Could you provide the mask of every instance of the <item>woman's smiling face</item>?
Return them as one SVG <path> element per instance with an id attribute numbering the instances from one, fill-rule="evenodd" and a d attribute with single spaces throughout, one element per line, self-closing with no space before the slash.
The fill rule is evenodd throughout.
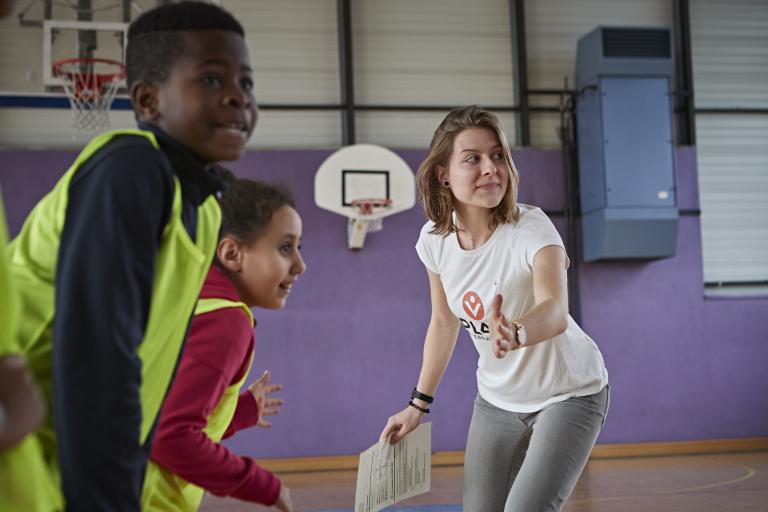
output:
<path id="1" fill-rule="evenodd" d="M 509 171 L 499 139 L 491 129 L 479 127 L 462 130 L 455 138 L 447 169 L 440 168 L 440 181 L 446 182 L 459 206 L 480 207 L 490 209 L 498 206 L 507 191 Z"/>

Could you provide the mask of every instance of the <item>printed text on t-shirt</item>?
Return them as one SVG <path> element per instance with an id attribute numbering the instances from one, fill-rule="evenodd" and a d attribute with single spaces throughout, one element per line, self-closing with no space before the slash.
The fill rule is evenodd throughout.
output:
<path id="1" fill-rule="evenodd" d="M 462 307 L 464 311 L 472 320 L 468 320 L 463 318 L 459 318 L 462 325 L 467 330 L 471 337 L 479 341 L 490 341 L 490 330 L 488 324 L 482 321 L 485 316 L 484 306 L 480 297 L 475 291 L 467 291 L 462 298 Z"/>

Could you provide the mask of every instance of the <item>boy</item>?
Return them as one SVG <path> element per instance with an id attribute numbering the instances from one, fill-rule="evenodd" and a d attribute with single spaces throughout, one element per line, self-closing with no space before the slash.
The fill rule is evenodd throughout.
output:
<path id="1" fill-rule="evenodd" d="M 143 14 L 130 26 L 126 56 L 127 80 L 140 129 L 105 133 L 92 140 L 52 191 L 34 209 L 11 248 L 11 271 L 23 298 L 19 342 L 45 395 L 53 405 L 53 416 L 38 433 L 54 474 L 59 472 L 64 495 L 69 510 L 138 510 L 143 475 L 150 449 L 154 423 L 175 367 L 195 302 L 215 250 L 221 215 L 215 197 L 225 184 L 210 164 L 239 158 L 257 121 L 250 66 L 242 27 L 230 14 L 211 3 L 186 2 L 161 6 Z"/>

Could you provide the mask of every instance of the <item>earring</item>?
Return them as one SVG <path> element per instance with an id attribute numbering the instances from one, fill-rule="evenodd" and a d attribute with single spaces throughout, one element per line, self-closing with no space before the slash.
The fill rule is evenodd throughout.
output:
<path id="1" fill-rule="evenodd" d="M 444 187 L 448 187 L 449 186 L 449 182 L 446 180 L 447 181 L 443 181 L 443 183 L 442 183 Z"/>

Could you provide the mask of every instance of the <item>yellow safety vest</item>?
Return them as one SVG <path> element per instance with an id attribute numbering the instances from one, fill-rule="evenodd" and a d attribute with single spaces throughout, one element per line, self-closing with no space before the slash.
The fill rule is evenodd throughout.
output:
<path id="1" fill-rule="evenodd" d="M 14 334 L 16 330 L 16 326 L 18 309 L 18 301 L 13 283 L 11 281 L 10 273 L 7 259 L 5 253 L 8 242 L 4 210 L 2 199 L 2 195 L 0 192 L 0 250 L 3 252 L 0 255 L 0 354 L 10 353 L 14 352 L 12 344 L 15 342 Z"/>
<path id="2" fill-rule="evenodd" d="M 29 435 L 15 446 L 0 454 L 0 510 L 9 511 L 47 512 L 64 508 L 55 482 L 50 477 L 47 471 L 38 439 L 33 435 Z M 16 354 L 20 352 L 15 336 L 18 314 L 18 298 L 12 282 L 6 254 L 7 236 L 2 200 L 0 198 L 0 355 Z"/>
<path id="3" fill-rule="evenodd" d="M 158 414 L 179 357 L 187 327 L 205 277 L 210 266 L 217 242 L 221 216 L 217 200 L 211 196 L 199 207 L 195 242 L 191 240 L 182 222 L 182 197 L 180 183 L 174 175 L 174 192 L 171 215 L 164 229 L 156 257 L 153 287 L 148 322 L 137 352 L 142 364 L 140 394 L 142 418 L 138 443 L 145 443 Z M 64 225 L 70 183 L 74 175 L 93 154 L 115 137 L 128 135 L 144 137 L 159 151 L 160 147 L 153 132 L 135 129 L 107 132 L 96 137 L 86 146 L 52 191 L 37 204 L 27 219 L 20 234 L 9 246 L 11 274 L 21 298 L 21 314 L 16 343 L 28 360 L 36 380 L 49 404 L 49 417 L 37 433 L 54 482 L 60 482 L 53 423 L 50 413 L 52 397 L 52 327 L 55 310 L 55 274 L 61 233 Z M 42 476 L 36 476 L 28 480 L 30 486 Z"/>
<path id="4" fill-rule="evenodd" d="M 150 460 L 146 473 L 142 496 L 142 511 L 147 512 L 167 511 L 172 512 L 188 512 L 197 511 L 204 494 L 204 489 L 188 482 Z M 232 420 L 237 406 L 240 389 L 250 370 L 253 358 L 251 353 L 251 359 L 247 370 L 239 381 L 227 387 L 219 402 L 207 419 L 207 423 L 203 431 L 214 442 L 220 442 Z M 253 326 L 254 320 L 251 312 L 246 304 L 222 299 L 210 298 L 200 300 L 195 311 L 198 315 L 225 308 L 243 308 L 249 317 Z"/>

